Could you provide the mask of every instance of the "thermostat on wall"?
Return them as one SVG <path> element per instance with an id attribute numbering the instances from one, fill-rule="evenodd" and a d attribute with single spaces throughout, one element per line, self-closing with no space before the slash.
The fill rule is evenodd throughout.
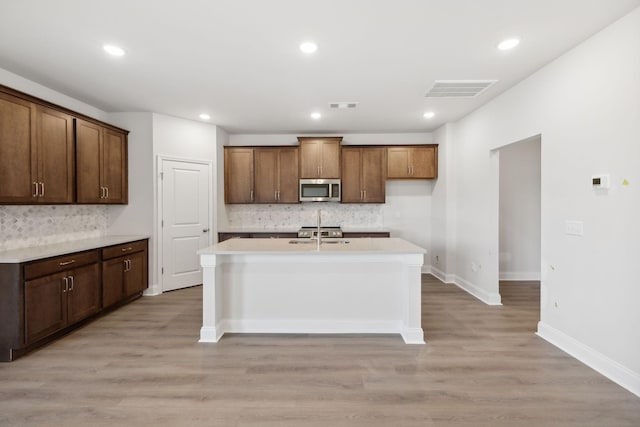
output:
<path id="1" fill-rule="evenodd" d="M 609 175 L 595 175 L 593 176 L 592 177 L 592 185 L 594 189 L 605 189 L 609 188 Z"/>

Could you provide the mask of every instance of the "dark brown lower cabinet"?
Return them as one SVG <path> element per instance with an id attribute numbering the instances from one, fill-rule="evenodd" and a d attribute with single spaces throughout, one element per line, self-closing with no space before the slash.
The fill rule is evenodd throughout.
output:
<path id="1" fill-rule="evenodd" d="M 34 348 L 60 336 L 82 322 L 98 314 L 106 307 L 128 302 L 140 295 L 148 285 L 148 239 L 28 262 L 0 264 L 0 361 L 11 361 Z"/>
<path id="2" fill-rule="evenodd" d="M 148 249 L 146 240 L 132 242 L 103 249 L 102 278 L 103 287 L 102 291 L 103 303 L 103 307 L 108 307 L 125 299 L 140 293 L 146 289 L 148 285 Z"/>
<path id="3" fill-rule="evenodd" d="M 99 264 L 95 262 L 89 265 L 31 280 L 25 282 L 25 291 L 26 343 L 31 344 L 42 338 L 80 321 L 100 311 L 99 299 L 100 287 Z"/>

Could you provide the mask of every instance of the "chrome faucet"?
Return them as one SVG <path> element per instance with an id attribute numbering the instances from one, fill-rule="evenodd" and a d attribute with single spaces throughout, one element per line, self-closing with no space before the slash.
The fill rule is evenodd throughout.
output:
<path id="1" fill-rule="evenodd" d="M 321 211 L 322 210 L 318 209 L 317 214 L 317 232 L 316 236 L 317 242 L 317 250 L 321 249 L 320 248 L 321 242 Z"/>

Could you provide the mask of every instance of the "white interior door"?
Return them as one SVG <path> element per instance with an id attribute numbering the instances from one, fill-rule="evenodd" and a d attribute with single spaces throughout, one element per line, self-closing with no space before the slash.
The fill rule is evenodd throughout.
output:
<path id="1" fill-rule="evenodd" d="M 209 212 L 210 200 L 209 165 L 205 164 L 182 161 L 166 160 L 162 159 L 162 240 L 162 292 L 202 284 L 202 273 L 196 252 L 209 245 Z"/>

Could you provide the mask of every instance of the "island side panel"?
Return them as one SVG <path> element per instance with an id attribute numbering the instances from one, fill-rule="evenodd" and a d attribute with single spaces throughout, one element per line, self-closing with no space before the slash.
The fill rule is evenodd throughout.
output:
<path id="1" fill-rule="evenodd" d="M 422 318 L 421 307 L 422 309 L 421 271 L 424 257 L 421 255 L 407 255 L 405 267 L 406 277 L 405 287 L 406 285 L 405 301 L 406 313 L 402 336 L 406 344 L 424 344 L 424 333 L 421 324 Z"/>
<path id="2" fill-rule="evenodd" d="M 217 342 L 224 333 L 220 324 L 222 313 L 221 307 L 222 301 L 222 269 L 218 264 L 220 256 L 213 254 L 201 254 L 201 265 L 203 268 L 203 322 L 200 334 L 200 338 L 199 342 Z"/>

